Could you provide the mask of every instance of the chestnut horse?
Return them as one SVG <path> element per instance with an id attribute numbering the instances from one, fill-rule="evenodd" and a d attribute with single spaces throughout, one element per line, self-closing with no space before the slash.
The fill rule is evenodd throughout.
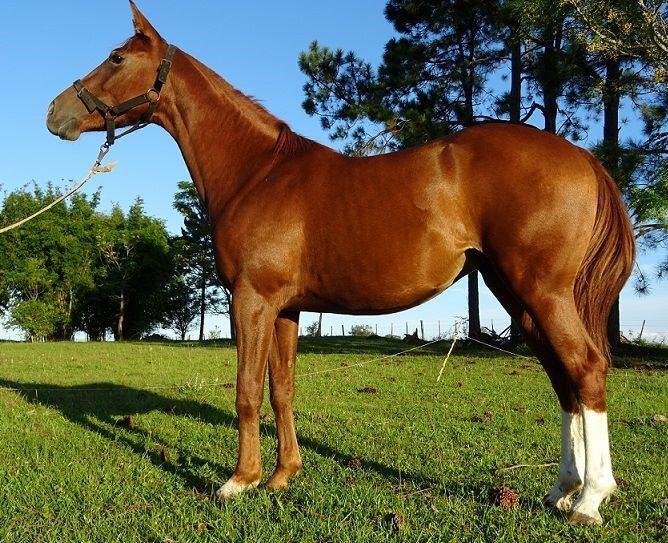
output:
<path id="1" fill-rule="evenodd" d="M 609 452 L 606 403 L 607 345 L 604 331 L 611 306 L 629 276 L 635 251 L 630 222 L 615 183 L 592 155 L 558 137 L 526 126 L 497 123 L 477 126 L 418 147 L 370 158 L 351 158 L 293 133 L 291 129 L 190 55 L 169 46 L 132 3 L 136 34 L 76 86 L 61 93 L 48 108 L 48 130 L 66 140 L 76 140 L 82 132 L 105 130 L 105 119 L 81 98 L 82 85 L 104 104 L 119 104 L 151 88 L 158 68 L 171 58 L 169 76 L 151 98 L 114 119 L 121 127 L 148 120 L 165 128 L 178 143 L 213 227 L 216 262 L 221 281 L 232 290 L 238 354 L 236 410 L 238 415 L 239 449 L 236 471 L 217 493 L 226 499 L 260 483 L 259 414 L 267 365 L 278 436 L 278 462 L 266 486 L 281 489 L 302 467 L 292 410 L 299 311 L 363 314 L 389 313 L 412 307 L 436 295 L 473 269 L 479 268 L 487 284 L 515 320 L 549 376 L 562 410 L 561 457 L 558 480 L 544 499 L 549 505 L 570 512 L 572 523 L 600 524 L 599 504 L 615 490 Z M 582 490 L 571 508 L 571 495 Z"/>

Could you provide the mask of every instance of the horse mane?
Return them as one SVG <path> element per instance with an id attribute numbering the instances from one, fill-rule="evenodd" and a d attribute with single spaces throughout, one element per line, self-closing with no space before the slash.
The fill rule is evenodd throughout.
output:
<path id="1" fill-rule="evenodd" d="M 274 150 L 275 154 L 286 155 L 294 155 L 305 151 L 313 147 L 317 142 L 296 133 L 285 123 L 281 121 L 280 131 Z"/>
<path id="2" fill-rule="evenodd" d="M 280 131 L 274 147 L 274 154 L 279 155 L 293 155 L 303 152 L 316 145 L 315 141 L 295 133 L 286 123 L 273 115 L 255 98 L 246 94 L 239 90 L 210 68 L 190 55 L 186 55 L 194 66 L 210 83 L 220 93 L 228 96 L 242 114 L 250 113 L 268 124 L 274 124 Z"/>

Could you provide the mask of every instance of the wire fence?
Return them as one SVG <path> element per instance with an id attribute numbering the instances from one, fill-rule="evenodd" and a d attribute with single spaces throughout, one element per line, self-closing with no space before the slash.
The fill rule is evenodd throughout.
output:
<path id="1" fill-rule="evenodd" d="M 394 319 L 383 316 L 365 318 L 361 317 L 342 318 L 338 315 L 323 314 L 321 337 L 371 336 L 403 338 L 407 335 L 412 335 L 421 340 L 426 341 L 437 339 L 453 339 L 456 322 L 464 322 L 460 327 L 459 340 L 469 333 L 465 318 L 454 316 L 436 320 L 415 318 L 405 319 Z M 643 340 L 652 343 L 668 345 L 668 319 L 624 319 L 620 326 L 622 335 L 630 341 Z M 497 319 L 486 319 L 481 323 L 482 331 L 491 336 L 508 336 L 510 323 L 508 317 Z M 205 339 L 227 339 L 231 338 L 229 321 L 226 316 L 215 319 L 214 324 L 207 327 Z M 302 316 L 299 333 L 301 337 L 313 337 L 318 335 L 318 314 Z M 16 330 L 0 330 L 0 340 L 23 340 L 22 335 Z M 175 340 L 174 332 L 167 330 L 159 330 L 157 334 Z M 75 337 L 75 341 L 88 341 L 84 333 L 78 333 Z M 198 338 L 192 332 L 186 337 L 189 342 Z M 113 336 L 109 335 L 106 339 L 113 340 Z"/>
<path id="2" fill-rule="evenodd" d="M 325 316 L 322 323 L 322 328 L 319 335 L 324 337 L 359 336 L 371 336 L 403 338 L 407 335 L 415 335 L 420 339 L 425 341 L 442 338 L 449 339 L 453 337 L 457 322 L 466 320 L 459 317 L 448 318 L 433 320 L 420 319 L 398 320 L 394 321 L 367 319 L 357 319 L 353 322 L 340 320 Z M 623 320 L 620 327 L 622 335 L 630 341 L 645 340 L 651 342 L 668 344 L 668 320 L 656 319 L 658 320 Z M 505 336 L 509 334 L 510 320 L 498 319 L 481 323 L 482 332 L 492 336 Z M 300 336 L 318 336 L 318 319 L 312 322 L 300 325 Z M 469 333 L 465 322 L 460 331 L 460 338 Z"/>

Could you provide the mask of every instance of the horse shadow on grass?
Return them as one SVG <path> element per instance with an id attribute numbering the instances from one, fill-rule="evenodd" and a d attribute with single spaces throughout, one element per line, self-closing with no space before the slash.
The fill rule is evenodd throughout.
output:
<path id="1" fill-rule="evenodd" d="M 166 396 L 151 390 L 145 390 L 107 382 L 80 385 L 62 386 L 46 383 L 25 383 L 0 379 L 0 388 L 11 389 L 29 403 L 53 409 L 59 412 L 68 420 L 108 440 L 122 443 L 135 453 L 148 460 L 157 467 L 181 479 L 185 487 L 193 490 L 199 495 L 212 492 L 219 482 L 232 476 L 231 466 L 222 466 L 171 444 L 168 449 L 177 453 L 176 458 L 188 459 L 183 463 L 173 461 L 160 445 L 159 438 L 140 427 L 131 416 L 160 411 L 175 416 L 186 417 L 214 425 L 236 427 L 236 418 L 233 414 L 203 402 Z M 363 469 L 373 471 L 391 483 L 401 481 L 421 490 L 431 490 L 449 493 L 466 491 L 470 495 L 484 495 L 487 489 L 474 483 L 464 485 L 436 480 L 417 473 L 407 472 L 364 457 Z M 344 469 L 358 464 L 358 459 L 328 445 L 298 434 L 300 446 L 337 463 Z M 205 466 L 214 469 L 218 477 L 217 481 L 206 479 L 196 473 Z M 261 433 L 277 438 L 274 424 L 260 422 Z M 155 450 L 147 450 L 142 441 L 158 442 Z"/>

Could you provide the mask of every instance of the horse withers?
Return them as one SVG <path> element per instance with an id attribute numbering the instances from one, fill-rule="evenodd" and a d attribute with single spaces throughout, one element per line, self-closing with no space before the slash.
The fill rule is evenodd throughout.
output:
<path id="1" fill-rule="evenodd" d="M 239 454 L 235 472 L 217 493 L 226 499 L 260 483 L 259 414 L 267 365 L 278 436 L 278 462 L 266 486 L 281 489 L 302 467 L 292 410 L 299 313 L 305 311 L 362 314 L 388 313 L 412 307 L 434 296 L 477 267 L 487 284 L 515 320 L 549 376 L 562 410 L 561 456 L 558 480 L 544 499 L 550 505 L 570 513 L 571 522 L 600 525 L 599 504 L 615 490 L 609 451 L 606 402 L 607 349 L 605 324 L 612 304 L 629 276 L 635 252 L 631 225 L 615 183 L 592 155 L 558 137 L 529 127 L 509 124 L 482 124 L 418 147 L 369 158 L 351 158 L 300 136 L 196 59 L 176 48 L 158 101 L 147 89 L 155 90 L 156 73 L 171 49 L 132 2 L 135 34 L 74 87 L 67 88 L 48 108 L 48 129 L 66 140 L 76 140 L 82 132 L 109 129 L 108 113 L 84 101 L 82 86 L 104 105 L 113 106 L 145 94 L 149 99 L 114 117 L 114 125 L 129 126 L 151 122 L 164 127 L 178 143 L 212 224 L 217 268 L 222 282 L 232 290 L 238 355 L 236 408 L 239 426 Z M 571 497 L 579 490 L 577 501 L 571 506 Z M 386 229 L 389 216 L 395 228 Z"/>

